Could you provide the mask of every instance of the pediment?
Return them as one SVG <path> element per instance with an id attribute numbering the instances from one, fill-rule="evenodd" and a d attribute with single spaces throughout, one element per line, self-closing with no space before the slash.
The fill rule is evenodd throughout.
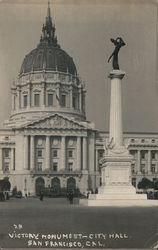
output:
<path id="1" fill-rule="evenodd" d="M 77 122 L 75 121 L 63 116 L 57 114 L 47 117 L 43 118 L 37 121 L 35 121 L 24 126 L 25 129 L 29 128 L 36 129 L 72 129 L 77 129 L 82 130 L 87 128 L 79 122 Z"/>

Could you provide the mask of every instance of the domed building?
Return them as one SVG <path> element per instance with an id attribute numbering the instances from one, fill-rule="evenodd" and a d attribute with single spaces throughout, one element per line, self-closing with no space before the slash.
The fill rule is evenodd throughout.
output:
<path id="1" fill-rule="evenodd" d="M 5 121 L 3 126 L 0 130 L 0 179 L 8 178 L 11 185 L 11 190 L 15 187 L 23 193 L 32 195 L 37 194 L 42 190 L 50 189 L 57 194 L 62 190 L 73 189 L 85 194 L 87 190 L 95 191 L 101 185 L 100 160 L 106 152 L 106 148 L 108 144 L 108 132 L 102 132 L 96 130 L 93 123 L 87 121 L 85 109 L 85 99 L 86 93 L 85 86 L 78 74 L 75 64 L 71 56 L 66 53 L 60 46 L 55 33 L 56 29 L 51 17 L 49 4 L 45 23 L 42 28 L 42 34 L 39 43 L 35 49 L 25 56 L 17 80 L 13 84 L 11 89 L 12 97 L 12 110 L 9 120 Z M 124 136 L 124 142 L 133 156 L 132 167 L 132 181 L 133 185 L 137 186 L 138 182 L 145 176 L 151 180 L 155 180 L 158 175 L 158 134 L 150 134 L 126 133 Z"/>

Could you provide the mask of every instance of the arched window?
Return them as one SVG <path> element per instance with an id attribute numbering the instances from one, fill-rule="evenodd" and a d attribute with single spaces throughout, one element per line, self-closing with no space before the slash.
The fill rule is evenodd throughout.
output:
<path id="1" fill-rule="evenodd" d="M 35 187 L 36 193 L 36 195 L 39 195 L 41 191 L 44 191 L 45 186 L 45 182 L 43 178 L 41 177 L 40 177 L 36 179 Z"/>
<path id="2" fill-rule="evenodd" d="M 53 193 L 57 195 L 58 194 L 60 193 L 60 179 L 56 177 L 54 178 L 53 178 L 51 182 L 51 186 Z"/>
<path id="3" fill-rule="evenodd" d="M 76 180 L 72 177 L 70 177 L 67 181 L 67 190 L 72 190 L 76 189 Z"/>

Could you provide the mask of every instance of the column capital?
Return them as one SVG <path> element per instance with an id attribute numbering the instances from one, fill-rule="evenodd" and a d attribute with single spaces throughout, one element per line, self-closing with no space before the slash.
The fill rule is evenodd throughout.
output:
<path id="1" fill-rule="evenodd" d="M 121 70 L 113 70 L 109 73 L 108 78 L 112 79 L 116 78 L 122 80 L 125 75 L 125 72 Z"/>

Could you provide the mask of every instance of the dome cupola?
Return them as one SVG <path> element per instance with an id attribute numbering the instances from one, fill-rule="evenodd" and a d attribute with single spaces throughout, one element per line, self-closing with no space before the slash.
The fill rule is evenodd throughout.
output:
<path id="1" fill-rule="evenodd" d="M 36 48 L 26 55 L 23 61 L 17 81 L 14 84 L 11 89 L 12 93 L 12 108 L 11 119 L 22 120 L 33 120 L 39 116 L 48 115 L 54 113 L 61 113 L 75 119 L 84 120 L 86 119 L 85 112 L 85 88 L 83 83 L 77 72 L 73 59 L 60 47 L 55 33 L 56 29 L 52 21 L 50 9 L 50 3 L 48 2 L 47 16 L 46 17 L 45 23 L 42 28 L 42 34 L 40 38 L 40 41 Z"/>

